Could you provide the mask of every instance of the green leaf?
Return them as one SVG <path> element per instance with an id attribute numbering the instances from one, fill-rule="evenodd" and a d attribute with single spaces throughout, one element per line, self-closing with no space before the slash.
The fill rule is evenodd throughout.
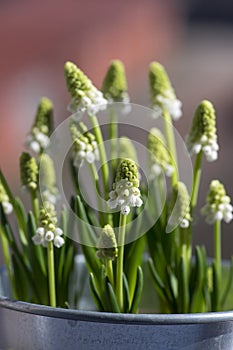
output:
<path id="1" fill-rule="evenodd" d="M 178 279 L 178 296 L 177 300 L 178 312 L 181 313 L 188 313 L 189 309 L 189 287 L 188 278 L 187 267 L 185 263 L 185 259 L 182 255 L 180 258 L 179 268 Z"/>
<path id="2" fill-rule="evenodd" d="M 148 262 L 148 265 L 149 269 L 152 279 L 152 281 L 157 292 L 162 301 L 166 303 L 169 303 L 170 301 L 168 298 L 165 286 L 159 276 L 157 272 L 152 259 L 150 258 Z"/>
<path id="3" fill-rule="evenodd" d="M 96 286 L 94 277 L 93 273 L 90 273 L 89 276 L 90 288 L 93 299 L 96 305 L 98 310 L 100 311 L 104 311 L 104 309 L 100 299 L 98 293 Z"/>
<path id="4" fill-rule="evenodd" d="M 221 300 L 221 309 L 224 310 L 225 304 L 233 285 L 233 257 L 231 257 L 231 264 L 230 266 L 228 278 L 226 287 Z"/>
<path id="5" fill-rule="evenodd" d="M 119 313 L 121 312 L 117 302 L 117 299 L 111 284 L 108 279 L 106 276 L 105 281 L 105 293 L 107 306 L 107 310 L 104 310 L 108 312 Z"/>
<path id="6" fill-rule="evenodd" d="M 130 310 L 130 313 L 137 313 L 138 309 L 142 294 L 143 288 L 143 272 L 140 266 L 138 266 L 137 271 L 137 277 L 136 282 L 133 299 Z"/>
<path id="7" fill-rule="evenodd" d="M 124 304 L 123 308 L 123 312 L 128 313 L 130 308 L 130 298 L 129 287 L 127 279 L 125 274 L 123 274 L 123 304 Z"/>
<path id="8" fill-rule="evenodd" d="M 208 307 L 207 306 L 208 298 L 207 294 L 208 280 L 207 271 L 206 256 L 205 251 L 201 246 L 197 246 L 195 250 L 195 264 L 192 270 L 190 281 L 190 312 L 202 312 L 207 311 Z"/>

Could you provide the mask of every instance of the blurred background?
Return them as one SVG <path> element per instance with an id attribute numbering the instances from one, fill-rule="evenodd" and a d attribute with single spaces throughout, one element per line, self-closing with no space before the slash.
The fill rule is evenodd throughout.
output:
<path id="1" fill-rule="evenodd" d="M 212 178 L 219 178 L 226 186 L 228 193 L 233 197 L 232 179 L 233 175 L 232 159 L 233 141 L 233 60 L 233 3 L 228 0 L 182 0 L 178 1 L 168 0 L 120 0 L 116 1 L 102 0 L 97 1 L 91 0 L 20 0 L 0 0 L 0 40 L 1 44 L 0 67 L 0 165 L 15 193 L 19 194 L 19 181 L 18 160 L 23 148 L 25 137 L 31 125 L 40 97 L 46 96 L 53 100 L 55 107 L 55 121 L 57 125 L 68 116 L 66 109 L 69 99 L 66 89 L 63 73 L 64 61 L 72 60 L 86 72 L 97 87 L 101 86 L 102 80 L 110 61 L 117 58 L 125 62 L 131 102 L 147 106 L 149 102 L 148 73 L 149 63 L 154 60 L 160 61 L 166 68 L 175 87 L 177 95 L 183 102 L 183 116 L 176 126 L 182 136 L 187 135 L 195 108 L 202 99 L 209 99 L 213 101 L 217 112 L 220 149 L 218 162 L 204 164 L 205 175 L 202 179 L 199 206 L 203 206 L 209 183 Z M 208 244 L 208 254 L 212 255 L 212 228 L 205 225 L 202 218 L 197 218 L 198 225 L 194 235 L 195 242 Z M 224 225 L 223 238 L 224 243 L 223 250 L 225 258 L 233 254 L 233 232 L 232 225 Z"/>

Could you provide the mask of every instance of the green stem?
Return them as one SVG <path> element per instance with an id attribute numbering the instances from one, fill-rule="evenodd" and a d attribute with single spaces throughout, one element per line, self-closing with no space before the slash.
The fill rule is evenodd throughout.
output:
<path id="1" fill-rule="evenodd" d="M 194 169 L 193 183 L 192 187 L 191 204 L 191 214 L 192 214 L 196 206 L 197 202 L 199 189 L 200 185 L 201 173 L 201 166 L 203 153 L 201 150 L 197 155 L 196 157 Z"/>
<path id="2" fill-rule="evenodd" d="M 99 151 L 101 164 L 101 169 L 103 180 L 104 190 L 105 198 L 106 200 L 109 194 L 109 182 L 108 184 L 109 178 L 109 172 L 107 160 L 106 153 L 103 141 L 102 133 L 99 125 L 97 117 L 93 115 L 91 115 L 90 117 L 91 125 L 92 123 L 93 132 L 96 138 L 96 140 L 98 144 Z"/>
<path id="3" fill-rule="evenodd" d="M 119 226 L 118 249 L 118 254 L 116 272 L 116 295 L 119 307 L 122 312 L 123 310 L 123 270 L 124 250 L 125 236 L 126 226 L 127 216 L 122 214 L 120 214 Z"/>
<path id="4" fill-rule="evenodd" d="M 49 286 L 50 306 L 55 307 L 56 307 L 56 297 L 55 280 L 54 261 L 54 253 L 53 242 L 48 242 L 47 252 L 48 264 L 48 268 Z"/>
<path id="5" fill-rule="evenodd" d="M 5 236 L 4 230 L 0 229 L 0 234 L 2 246 L 2 251 L 5 264 L 7 271 L 8 276 L 11 287 L 12 295 L 14 299 L 16 299 L 16 295 L 14 281 L 13 274 L 11 266 L 11 261 L 9 245 L 6 237 Z"/>
<path id="6" fill-rule="evenodd" d="M 220 220 L 216 220 L 214 224 L 214 257 L 216 266 L 217 274 L 219 277 L 219 283 L 221 283 L 221 222 Z"/>
<path id="7" fill-rule="evenodd" d="M 30 190 L 31 201 L 32 203 L 32 208 L 36 223 L 38 224 L 39 218 L 39 202 L 37 197 L 36 192 L 35 190 Z"/>
<path id="8" fill-rule="evenodd" d="M 118 131 L 118 127 L 116 114 L 113 109 L 110 112 L 110 118 L 109 133 L 110 143 L 110 147 L 111 163 L 113 171 L 116 169 L 117 163 L 117 145 Z"/>
<path id="9" fill-rule="evenodd" d="M 114 288 L 114 278 L 113 274 L 112 261 L 106 258 L 105 261 L 107 275 L 110 282 L 113 288 Z"/>
<path id="10" fill-rule="evenodd" d="M 96 167 L 94 163 L 91 163 L 90 166 L 91 174 L 95 184 L 96 188 L 96 195 L 98 206 L 98 207 L 100 214 L 100 221 L 102 226 L 104 224 L 103 209 L 102 205 L 102 201 L 101 196 L 100 198 L 101 192 L 99 182 L 99 178 L 98 173 Z"/>
<path id="11" fill-rule="evenodd" d="M 169 113 L 164 109 L 163 110 L 164 126 L 165 130 L 166 138 L 169 151 L 171 155 L 171 158 L 174 169 L 171 180 L 172 184 L 172 186 L 176 185 L 178 181 L 178 168 L 176 151 L 176 147 L 174 134 L 173 127 L 172 119 Z"/>

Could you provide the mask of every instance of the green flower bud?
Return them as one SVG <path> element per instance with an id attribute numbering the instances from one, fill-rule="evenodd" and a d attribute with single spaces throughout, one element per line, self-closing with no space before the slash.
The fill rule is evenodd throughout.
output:
<path id="1" fill-rule="evenodd" d="M 82 165 L 84 160 L 85 160 L 89 163 L 93 163 L 94 161 L 99 160 L 99 155 L 98 144 L 97 144 L 95 136 L 91 133 L 88 130 L 84 123 L 75 123 L 73 120 L 70 124 L 70 131 L 72 140 L 74 141 L 73 146 L 73 162 L 74 166 L 78 167 Z"/>
<path id="2" fill-rule="evenodd" d="M 108 70 L 104 79 L 102 87 L 102 91 L 104 95 L 104 97 L 115 102 L 120 102 L 125 101 L 126 98 L 128 102 L 127 85 L 127 83 L 125 74 L 125 70 L 124 66 L 122 62 L 118 60 L 113 60 Z"/>
<path id="3" fill-rule="evenodd" d="M 33 126 L 33 128 L 37 128 L 44 134 L 50 136 L 52 132 L 53 128 L 53 105 L 50 99 L 43 97 L 39 103 L 36 115 L 35 122 Z"/>
<path id="4" fill-rule="evenodd" d="M 152 62 L 150 65 L 149 76 L 150 87 L 151 103 L 151 107 L 155 110 L 156 116 L 162 115 L 163 109 L 167 110 L 171 115 L 174 120 L 178 120 L 182 115 L 181 109 L 182 103 L 176 97 L 175 93 L 168 76 L 164 68 L 160 63 L 156 62 Z"/>
<path id="5" fill-rule="evenodd" d="M 130 159 L 126 159 L 122 160 L 118 167 L 116 175 L 115 183 L 119 182 L 122 180 L 126 180 L 132 183 L 134 187 L 138 188 L 139 187 L 138 170 L 137 164 L 134 161 Z"/>
<path id="6" fill-rule="evenodd" d="M 50 141 L 49 138 L 53 130 L 53 106 L 51 101 L 45 97 L 43 97 L 40 102 L 37 111 L 35 121 L 28 136 L 27 135 L 26 143 L 31 150 L 36 153 L 40 153 L 41 152 L 48 146 Z"/>
<path id="7" fill-rule="evenodd" d="M 48 201 L 54 204 L 56 204 L 58 192 L 58 190 L 56 186 L 56 176 L 53 161 L 49 155 L 44 153 L 42 156 L 40 164 L 39 176 L 39 180 L 42 199 L 44 201 Z"/>
<path id="8" fill-rule="evenodd" d="M 21 181 L 22 185 L 31 190 L 35 190 L 37 188 L 38 182 L 38 167 L 35 158 L 30 155 L 29 153 L 23 152 L 20 158 L 20 171 Z"/>
<path id="9" fill-rule="evenodd" d="M 133 161 L 137 162 L 137 155 L 136 150 L 131 140 L 127 137 L 120 137 L 119 142 L 119 158 L 122 159 L 128 158 L 133 160 Z"/>
<path id="10" fill-rule="evenodd" d="M 0 184 L 0 202 L 2 205 L 3 210 L 6 215 L 10 214 L 13 210 L 13 207 L 5 190 L 5 189 L 1 183 Z"/>
<path id="11" fill-rule="evenodd" d="M 110 260 L 114 260 L 117 256 L 118 255 L 118 251 L 115 234 L 113 228 L 108 224 L 106 225 L 105 225 L 101 232 L 100 236 L 97 242 L 97 254 L 98 258 L 105 258 Z"/>
<path id="12" fill-rule="evenodd" d="M 197 154 L 202 151 L 205 154 L 208 161 L 213 161 L 217 159 L 218 155 L 217 151 L 218 151 L 219 147 L 217 143 L 216 124 L 216 119 L 214 107 L 210 101 L 204 100 L 197 108 L 192 122 L 192 126 L 189 133 L 187 140 L 187 146 L 191 153 Z"/>
<path id="13" fill-rule="evenodd" d="M 179 182 L 172 188 L 172 193 L 170 205 L 170 212 L 172 212 L 172 215 L 169 220 L 169 225 L 174 226 L 175 226 L 179 223 L 180 228 L 188 228 L 192 219 L 190 213 L 190 196 L 187 189 L 185 184 L 183 182 Z"/>
<path id="14" fill-rule="evenodd" d="M 55 206 L 51 203 L 47 201 L 45 201 L 40 209 L 40 221 L 43 227 L 48 230 L 51 225 L 52 225 L 56 226 L 57 222 L 57 214 L 55 208 Z"/>
<path id="15" fill-rule="evenodd" d="M 231 201 L 229 196 L 227 196 L 226 191 L 224 186 L 220 181 L 216 180 L 212 180 L 210 186 L 208 194 L 206 200 L 206 204 L 201 210 L 202 216 L 203 214 L 206 218 L 206 222 L 212 225 L 215 221 L 219 221 L 223 220 L 227 223 L 228 223 L 232 220 L 233 216 L 232 211 L 233 213 L 233 208 L 229 201 Z"/>
<path id="16" fill-rule="evenodd" d="M 143 204 L 142 200 L 140 196 L 139 184 L 138 173 L 138 168 L 136 164 L 133 160 L 127 159 L 123 159 L 117 169 L 115 181 L 113 185 L 113 190 L 109 194 L 110 198 L 107 203 L 112 210 L 118 206 L 121 208 L 121 214 L 128 215 L 131 207 L 139 207 Z"/>
<path id="17" fill-rule="evenodd" d="M 105 109 L 108 102 L 103 98 L 103 94 L 98 90 L 94 86 L 91 81 L 74 63 L 70 62 L 66 62 L 65 67 L 65 75 L 67 87 L 70 93 L 72 98 L 70 103 L 67 109 L 73 114 L 73 118 L 78 120 L 82 117 L 82 113 L 86 112 L 90 115 L 94 115 L 98 112 Z"/>
<path id="18" fill-rule="evenodd" d="M 159 175 L 164 171 L 167 176 L 171 176 L 174 170 L 174 168 L 172 164 L 171 156 L 166 145 L 166 142 L 164 137 L 160 130 L 156 128 L 152 128 L 150 131 L 148 138 L 148 149 L 150 152 L 150 161 L 151 175 L 152 179 L 155 176 Z"/>
<path id="19" fill-rule="evenodd" d="M 73 63 L 68 61 L 69 62 L 66 62 L 64 67 L 66 80 L 67 88 L 73 98 L 81 97 L 90 90 L 91 86 L 92 88 L 92 83 L 82 71 Z"/>

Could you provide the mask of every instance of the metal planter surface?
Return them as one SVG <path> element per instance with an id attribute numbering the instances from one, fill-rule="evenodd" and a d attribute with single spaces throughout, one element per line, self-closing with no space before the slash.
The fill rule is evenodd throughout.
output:
<path id="1" fill-rule="evenodd" d="M 233 311 L 213 313 L 177 315 L 147 314 L 123 314 L 101 313 L 90 311 L 69 310 L 49 307 L 16 301 L 0 296 L 0 303 L 0 349 L 23 350 L 55 350 L 64 349 L 69 350 L 78 349 L 82 350 L 125 349 L 131 349 L 186 350 L 218 349 L 225 350 L 233 350 Z M 5 275 L 2 270 L 0 281 L 0 295 L 8 294 Z"/>

